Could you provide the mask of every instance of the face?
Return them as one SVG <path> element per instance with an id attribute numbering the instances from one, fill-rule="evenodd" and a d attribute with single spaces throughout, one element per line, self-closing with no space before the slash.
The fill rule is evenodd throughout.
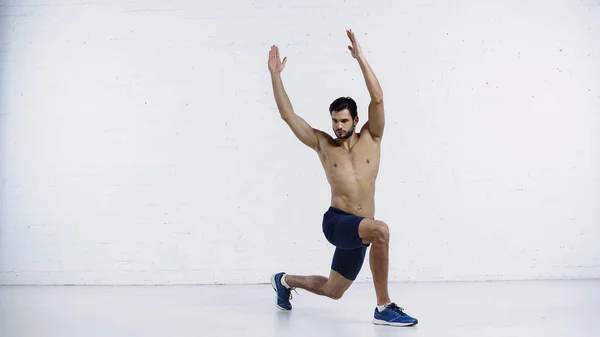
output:
<path id="1" fill-rule="evenodd" d="M 334 132 L 337 137 L 341 139 L 345 139 L 351 137 L 354 132 L 356 125 L 358 121 L 358 116 L 353 120 L 350 113 L 347 109 L 340 111 L 333 111 L 331 115 L 332 119 L 332 127 Z"/>

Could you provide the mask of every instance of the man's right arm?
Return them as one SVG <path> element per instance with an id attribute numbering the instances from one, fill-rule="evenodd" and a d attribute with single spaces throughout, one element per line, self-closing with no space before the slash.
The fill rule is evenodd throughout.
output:
<path id="1" fill-rule="evenodd" d="M 318 131 L 314 129 L 302 118 L 295 114 L 292 105 L 284 88 L 281 76 L 281 72 L 285 66 L 287 59 L 287 57 L 281 61 L 279 54 L 279 50 L 277 46 L 272 46 L 270 51 L 268 64 L 271 75 L 273 90 L 277 106 L 281 117 L 288 125 L 299 140 L 306 145 L 313 149 L 317 150 L 319 144 Z"/>
<path id="2" fill-rule="evenodd" d="M 285 89 L 284 89 L 280 73 L 273 73 L 271 76 L 274 94 L 278 109 L 281 117 L 288 125 L 298 139 L 307 146 L 316 150 L 318 146 L 318 141 L 317 132 L 302 118 L 295 113 Z"/>

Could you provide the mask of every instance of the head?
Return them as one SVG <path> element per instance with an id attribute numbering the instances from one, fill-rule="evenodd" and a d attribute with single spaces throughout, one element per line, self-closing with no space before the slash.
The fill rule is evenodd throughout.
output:
<path id="1" fill-rule="evenodd" d="M 329 109 L 332 120 L 332 127 L 336 136 L 341 139 L 346 139 L 352 136 L 358 123 L 357 106 L 354 100 L 349 97 L 340 97 L 333 101 L 330 105 Z"/>

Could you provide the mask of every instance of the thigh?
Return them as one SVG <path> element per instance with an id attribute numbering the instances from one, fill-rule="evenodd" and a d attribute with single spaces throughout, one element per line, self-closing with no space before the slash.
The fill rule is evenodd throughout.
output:
<path id="1" fill-rule="evenodd" d="M 354 281 L 362 268 L 366 253 L 367 248 L 364 246 L 354 249 L 348 250 L 344 249 L 336 248 L 332 261 L 331 267 L 332 271 L 336 272 L 345 279 L 350 281 Z"/>
<path id="2" fill-rule="evenodd" d="M 362 248 L 365 244 L 359 234 L 359 226 L 363 218 L 358 216 L 346 213 L 336 213 L 330 212 L 325 215 L 323 223 L 323 230 L 325 235 L 329 242 L 338 248 L 345 249 L 353 249 Z"/>
<path id="3" fill-rule="evenodd" d="M 329 293 L 337 291 L 345 292 L 351 285 L 354 281 L 348 279 L 335 270 L 330 271 L 329 279 L 326 284 L 327 289 L 324 290 Z"/>

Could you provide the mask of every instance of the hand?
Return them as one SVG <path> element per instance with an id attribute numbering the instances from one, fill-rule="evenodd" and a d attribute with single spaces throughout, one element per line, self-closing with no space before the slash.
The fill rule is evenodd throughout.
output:
<path id="1" fill-rule="evenodd" d="M 279 73 L 284 69 L 287 59 L 285 56 L 282 62 L 279 54 L 279 50 L 277 46 L 273 45 L 270 50 L 269 55 L 268 66 L 271 73 Z"/>
<path id="2" fill-rule="evenodd" d="M 352 46 L 347 46 L 350 51 L 353 58 L 357 59 L 362 57 L 363 55 L 362 51 L 353 31 L 350 29 L 351 30 L 346 30 L 346 32 L 352 44 Z"/>

